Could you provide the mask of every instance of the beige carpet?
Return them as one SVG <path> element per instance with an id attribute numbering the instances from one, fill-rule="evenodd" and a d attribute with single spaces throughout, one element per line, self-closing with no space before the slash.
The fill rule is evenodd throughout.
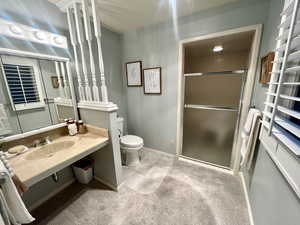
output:
<path id="1" fill-rule="evenodd" d="M 33 212 L 38 220 L 33 224 L 62 225 L 249 225 L 246 203 L 240 181 L 238 178 L 226 173 L 182 161 L 177 161 L 172 157 L 157 153 L 149 152 L 145 152 L 143 158 L 141 166 L 134 169 L 125 167 L 123 172 L 125 180 L 118 193 L 110 190 L 98 182 L 94 181 L 88 186 L 78 184 L 74 184 L 50 200 Z"/>

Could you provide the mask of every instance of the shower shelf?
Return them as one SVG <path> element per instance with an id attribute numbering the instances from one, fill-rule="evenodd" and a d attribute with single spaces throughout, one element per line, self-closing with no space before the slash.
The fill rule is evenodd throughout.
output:
<path id="1" fill-rule="evenodd" d="M 210 72 L 194 73 L 185 73 L 184 75 L 185 77 L 192 76 L 196 76 L 211 75 L 226 75 L 239 74 L 243 74 L 247 71 L 245 70 L 234 70 L 232 71 L 220 71 Z"/>

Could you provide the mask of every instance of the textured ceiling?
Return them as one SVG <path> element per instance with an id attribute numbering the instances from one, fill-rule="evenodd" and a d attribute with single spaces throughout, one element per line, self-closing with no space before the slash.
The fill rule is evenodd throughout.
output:
<path id="1" fill-rule="evenodd" d="M 178 17 L 190 15 L 197 12 L 211 8 L 217 7 L 233 2 L 240 1 L 238 0 L 97 0 L 99 4 L 100 14 L 102 22 L 105 26 L 115 31 L 123 32 L 139 28 L 147 25 L 154 24 L 166 21 L 172 18 L 176 13 Z M 47 0 L 55 4 L 63 1 L 64 2 L 73 1 L 71 0 Z"/>

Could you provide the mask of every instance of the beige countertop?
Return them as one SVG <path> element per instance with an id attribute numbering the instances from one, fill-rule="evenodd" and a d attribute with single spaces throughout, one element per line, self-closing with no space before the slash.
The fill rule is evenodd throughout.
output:
<path id="1" fill-rule="evenodd" d="M 94 152 L 98 150 L 108 144 L 108 133 L 105 129 L 89 127 L 89 131 L 85 134 L 78 134 L 75 136 L 61 136 L 52 141 L 52 143 L 59 143 L 67 141 L 67 143 L 71 141 L 75 143 L 70 147 L 56 152 L 52 155 L 48 157 L 36 158 L 32 159 L 31 155 L 35 154 L 34 152 L 42 151 L 41 147 L 31 148 L 27 151 L 9 160 L 10 163 L 14 171 L 18 176 L 22 182 L 29 186 L 30 186 L 55 173 Z"/>

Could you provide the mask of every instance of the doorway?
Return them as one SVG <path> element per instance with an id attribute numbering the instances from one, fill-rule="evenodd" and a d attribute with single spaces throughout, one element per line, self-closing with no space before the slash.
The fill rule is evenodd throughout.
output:
<path id="1" fill-rule="evenodd" d="M 181 57 L 180 115 L 178 150 L 179 156 L 227 168 L 233 168 L 235 159 L 238 152 L 240 123 L 241 124 L 243 120 L 243 112 L 248 111 L 254 82 L 255 71 L 252 67 L 256 67 L 257 55 L 254 61 L 255 54 L 259 55 L 256 50 L 257 38 L 257 29 L 251 29 L 239 28 L 239 29 L 228 31 L 188 40 L 182 41 L 181 46 L 182 53 Z"/>

